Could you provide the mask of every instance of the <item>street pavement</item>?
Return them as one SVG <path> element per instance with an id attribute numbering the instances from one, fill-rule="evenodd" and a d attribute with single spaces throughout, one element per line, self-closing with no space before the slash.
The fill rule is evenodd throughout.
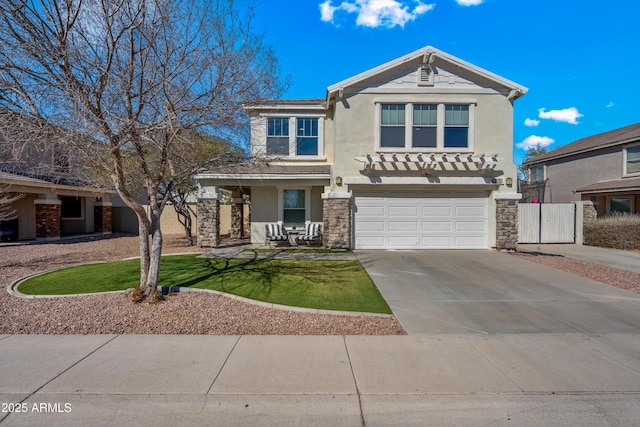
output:
<path id="1" fill-rule="evenodd" d="M 526 425 L 563 426 L 640 425 L 640 334 L 584 334 L 455 334 L 412 336 L 148 336 L 122 335 L 76 336 L 24 335 L 0 336 L 0 426 L 176 426 L 180 425 L 239 426 L 287 426 L 492 425 L 503 426 Z"/>

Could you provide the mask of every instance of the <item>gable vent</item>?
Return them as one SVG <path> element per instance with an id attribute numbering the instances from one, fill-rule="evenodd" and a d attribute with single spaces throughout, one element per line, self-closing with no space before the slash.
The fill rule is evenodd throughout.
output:
<path id="1" fill-rule="evenodd" d="M 432 69 L 431 66 L 427 65 L 428 66 L 422 66 L 419 71 L 419 82 L 418 82 L 420 86 L 432 86 L 433 84 L 433 76 L 434 74 Z"/>

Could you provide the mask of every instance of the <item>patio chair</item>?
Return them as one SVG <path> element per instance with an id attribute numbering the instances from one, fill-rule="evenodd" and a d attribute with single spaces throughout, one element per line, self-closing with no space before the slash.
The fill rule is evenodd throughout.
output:
<path id="1" fill-rule="evenodd" d="M 318 241 L 317 242 L 321 241 L 321 229 L 322 225 L 308 222 L 304 224 L 305 226 L 304 234 L 300 235 L 296 240 L 298 243 L 305 242 L 308 244 Z"/>
<path id="2" fill-rule="evenodd" d="M 266 224 L 266 229 L 267 243 L 271 244 L 272 243 L 284 242 L 289 243 L 289 238 L 286 230 L 283 225 L 278 223 L 272 224 Z"/>

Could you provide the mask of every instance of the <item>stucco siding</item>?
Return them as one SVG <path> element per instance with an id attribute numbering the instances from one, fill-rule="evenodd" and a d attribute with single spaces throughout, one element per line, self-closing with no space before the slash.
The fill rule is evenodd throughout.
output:
<path id="1" fill-rule="evenodd" d="M 545 202 L 561 202 L 580 201 L 582 198 L 580 194 L 574 192 L 575 190 L 600 181 L 615 180 L 622 178 L 622 152 L 620 147 L 612 147 L 596 152 L 586 153 L 570 157 L 571 158 L 553 160 L 546 163 L 545 170 L 545 177 L 548 181 L 545 187 Z"/>

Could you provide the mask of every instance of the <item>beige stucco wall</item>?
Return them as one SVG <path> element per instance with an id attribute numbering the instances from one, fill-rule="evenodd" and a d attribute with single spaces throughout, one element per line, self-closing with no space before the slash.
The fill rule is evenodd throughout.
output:
<path id="1" fill-rule="evenodd" d="M 545 168 L 545 177 L 548 181 L 545 187 L 544 202 L 558 202 L 581 201 L 581 195 L 574 192 L 575 190 L 600 181 L 617 180 L 622 178 L 623 156 L 622 147 L 612 147 L 605 149 L 574 156 L 568 159 L 560 159 L 547 162 Z"/>

